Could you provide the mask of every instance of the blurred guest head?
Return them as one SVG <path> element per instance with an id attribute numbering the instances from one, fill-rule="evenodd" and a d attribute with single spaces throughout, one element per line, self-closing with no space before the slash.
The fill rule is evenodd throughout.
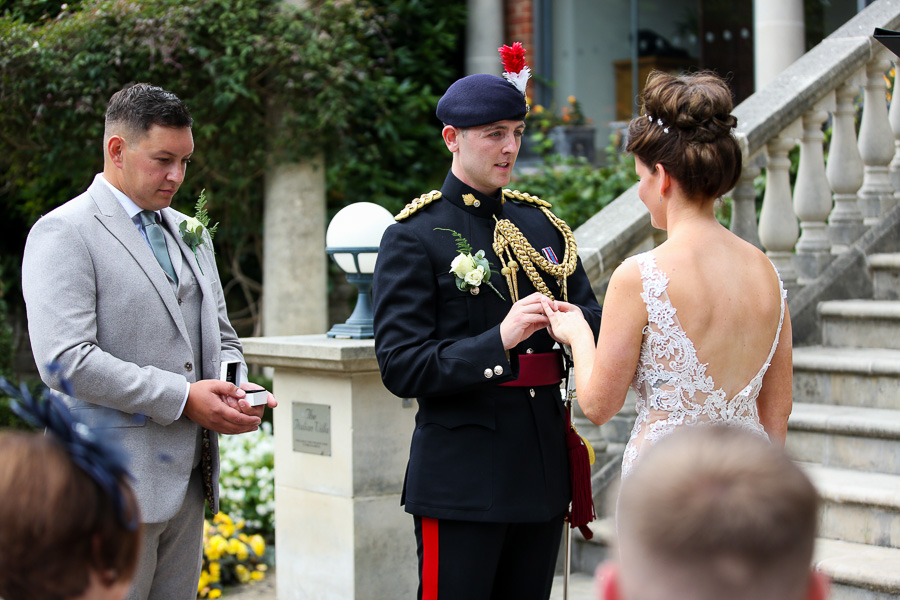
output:
<path id="1" fill-rule="evenodd" d="M 7 600 L 119 600 L 127 593 L 135 571 L 139 544 L 138 506 L 115 447 L 100 439 L 83 424 L 73 420 L 60 399 L 47 395 L 36 402 L 28 396 L 16 412 L 35 425 L 45 429 L 46 434 L 14 431 L 0 432 L 0 570 L 0 598 Z"/>
<path id="2" fill-rule="evenodd" d="M 660 600 L 678 598 L 697 600 L 820 600 L 827 596 L 827 579 L 811 567 L 817 524 L 818 494 L 807 476 L 778 448 L 756 436 L 734 428 L 721 426 L 689 427 L 662 440 L 645 455 L 622 485 L 618 506 L 618 561 L 604 564 L 598 570 L 598 583 L 604 600 Z"/>

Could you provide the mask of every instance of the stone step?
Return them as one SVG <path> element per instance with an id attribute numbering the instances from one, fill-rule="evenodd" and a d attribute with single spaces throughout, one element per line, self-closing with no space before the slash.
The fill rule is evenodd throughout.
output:
<path id="1" fill-rule="evenodd" d="M 786 443 L 786 450 L 795 460 L 819 464 L 829 467 L 900 475 L 900 410 L 894 410 L 815 404 L 794 403 Z"/>
<path id="2" fill-rule="evenodd" d="M 840 347 L 877 348 L 900 349 L 900 301 L 880 300 L 835 300 L 823 302 L 818 305 L 818 312 L 822 325 L 822 338 L 825 346 Z"/>
<path id="3" fill-rule="evenodd" d="M 830 600 L 883 600 L 896 599 L 900 594 L 900 550 L 837 540 L 819 538 L 816 544 L 814 561 L 817 569 L 829 576 L 832 581 Z"/>
<path id="4" fill-rule="evenodd" d="M 873 254 L 868 257 L 868 265 L 872 276 L 873 282 L 874 298 L 880 300 L 900 300 L 900 253 L 895 253 L 891 254 Z"/>
<path id="5" fill-rule="evenodd" d="M 812 347 L 797 347 L 793 349 L 793 394 L 794 402 L 890 409 L 900 409 L 900 350 L 859 348 Z"/>
<path id="6" fill-rule="evenodd" d="M 816 542 L 814 561 L 816 568 L 828 575 L 832 581 L 830 600 L 881 600 L 896 599 L 900 594 L 900 550 L 820 537 Z M 576 533 L 573 538 L 573 552 L 575 556 L 600 558 L 594 561 L 583 561 L 572 566 L 581 575 L 578 580 L 583 585 L 588 574 L 593 573 L 597 565 L 608 556 L 608 548 L 613 542 L 615 531 L 614 518 L 608 517 L 590 524 L 595 537 L 589 542 Z M 555 581 L 554 592 L 558 588 Z"/>
<path id="7" fill-rule="evenodd" d="M 801 463 L 804 469 L 819 490 L 823 503 L 820 515 L 820 535 L 826 538 L 884 547 L 900 548 L 900 476 L 890 474 L 872 473 Z"/>

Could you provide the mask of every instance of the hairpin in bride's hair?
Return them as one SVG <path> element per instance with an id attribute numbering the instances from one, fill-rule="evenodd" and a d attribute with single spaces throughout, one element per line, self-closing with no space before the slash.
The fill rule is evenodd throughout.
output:
<path id="1" fill-rule="evenodd" d="M 669 133 L 669 127 L 665 125 L 664 124 L 661 118 L 655 121 L 657 125 L 663 128 L 664 133 Z M 654 123 L 654 118 L 650 115 L 648 114 L 644 115 L 648 118 L 651 123 Z"/>
<path id="2" fill-rule="evenodd" d="M 46 388 L 37 398 L 33 397 L 24 383 L 17 389 L 4 378 L 0 377 L 0 387 L 13 401 L 10 406 L 14 413 L 31 425 L 52 435 L 62 444 L 74 463 L 88 474 L 111 500 L 121 523 L 129 530 L 136 530 L 138 525 L 136 511 L 128 511 L 120 484 L 132 478 L 127 469 L 127 457 L 119 447 L 98 436 L 84 423 L 73 417 L 61 399 Z M 50 376 L 57 376 L 60 388 L 65 395 L 73 396 L 70 382 L 61 376 L 59 365 L 49 365 Z"/>

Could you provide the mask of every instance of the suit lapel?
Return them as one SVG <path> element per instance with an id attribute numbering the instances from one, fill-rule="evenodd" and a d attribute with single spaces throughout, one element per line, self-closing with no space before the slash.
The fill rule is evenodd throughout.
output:
<path id="1" fill-rule="evenodd" d="M 182 255 L 182 260 L 187 262 L 191 269 L 202 293 L 201 316 L 202 351 L 204 357 L 218 356 L 221 348 L 219 336 L 218 317 L 218 308 L 212 286 L 212 280 L 217 274 L 214 265 L 210 264 L 212 260 L 204 260 L 208 257 L 212 257 L 212 252 L 206 248 L 205 244 L 198 247 L 196 256 L 191 248 L 182 239 L 179 228 L 179 224 L 183 219 L 182 215 L 173 209 L 167 208 L 161 211 L 163 221 L 175 238 Z M 204 378 L 219 378 L 219 373 L 203 373 Z M 206 265 L 202 271 L 200 264 Z M 205 359 L 204 364 L 209 364 Z"/>
<path id="2" fill-rule="evenodd" d="M 190 344 L 186 326 L 168 277 L 160 267 L 154 255 L 134 224 L 105 183 L 95 180 L 87 190 L 99 210 L 94 216 L 124 248 L 132 256 L 158 293 L 185 340 Z"/>

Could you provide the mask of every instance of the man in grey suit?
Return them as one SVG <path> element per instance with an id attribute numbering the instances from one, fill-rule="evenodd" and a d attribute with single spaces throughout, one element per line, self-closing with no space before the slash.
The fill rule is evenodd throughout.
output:
<path id="1" fill-rule="evenodd" d="M 128 452 L 143 524 L 143 538 L 138 570 L 129 599 L 188 600 L 196 597 L 201 563 L 204 496 L 215 513 L 218 509 L 218 433 L 237 434 L 258 429 L 265 406 L 249 406 L 244 391 L 218 378 L 222 361 L 239 361 L 245 376 L 241 345 L 227 317 L 224 296 L 208 234 L 194 253 L 179 235 L 179 223 L 188 217 L 169 206 L 183 179 L 193 149 L 192 120 L 186 107 L 174 94 L 148 84 L 137 84 L 114 93 L 107 108 L 104 139 L 104 166 L 87 191 L 42 217 L 29 232 L 23 263 L 23 287 L 33 354 L 44 381 L 54 387 L 46 365 L 56 361 L 74 388 L 73 410 L 87 422 L 117 432 Z M 267 405 L 275 407 L 275 399 L 268 394 Z"/>

